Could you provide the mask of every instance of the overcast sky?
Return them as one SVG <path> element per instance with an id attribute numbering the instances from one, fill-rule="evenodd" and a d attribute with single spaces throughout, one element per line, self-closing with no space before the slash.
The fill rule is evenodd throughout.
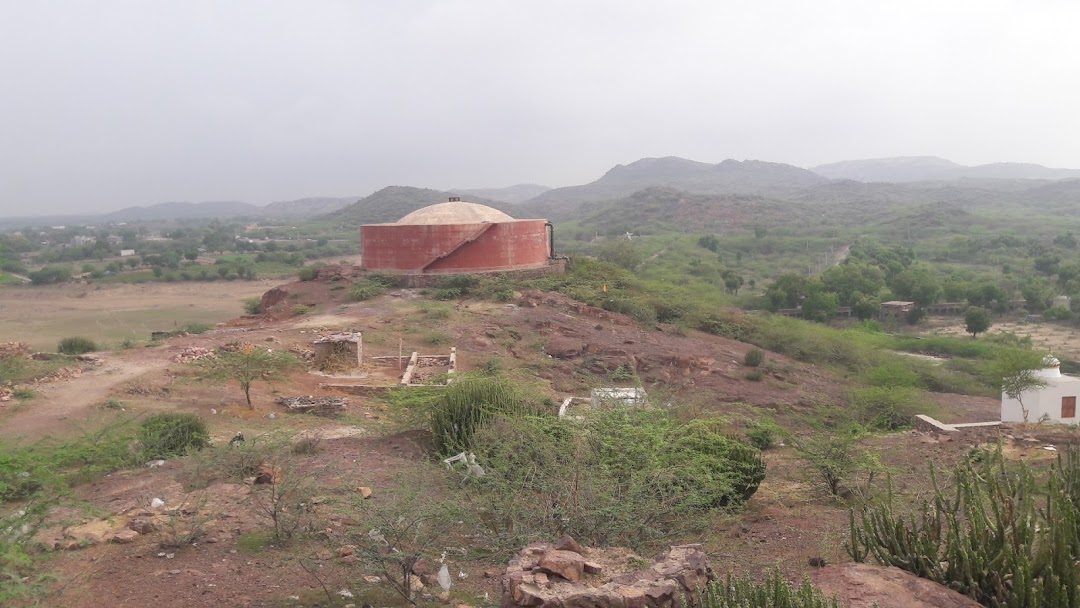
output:
<path id="1" fill-rule="evenodd" d="M 1069 0 L 745 1 L 655 2 L 567 0 L 318 1 L 0 0 L 0 216 L 98 211 L 170 201 L 241 200 L 258 204 L 310 196 L 361 196 L 391 184 L 441 188 L 497 187 L 526 181 L 559 187 L 591 181 L 615 164 L 648 157 L 675 155 L 702 161 L 757 159 L 807 166 L 846 159 L 935 154 L 967 165 L 1010 160 L 1080 169 L 1080 3 Z"/>

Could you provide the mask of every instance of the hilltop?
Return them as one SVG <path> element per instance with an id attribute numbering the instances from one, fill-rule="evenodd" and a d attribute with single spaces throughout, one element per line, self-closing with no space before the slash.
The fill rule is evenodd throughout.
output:
<path id="1" fill-rule="evenodd" d="M 394 222 L 410 212 L 430 205 L 445 202 L 450 198 L 459 195 L 451 192 L 405 186 L 389 186 L 335 212 L 322 216 L 321 220 L 354 224 Z M 479 197 L 471 197 L 467 201 L 490 206 L 518 217 L 512 205 Z"/>
<path id="2" fill-rule="evenodd" d="M 722 194 L 779 195 L 827 182 L 826 178 L 806 170 L 790 165 L 753 160 L 739 161 L 729 159 L 717 164 L 709 164 L 676 157 L 645 158 L 626 165 L 617 165 L 596 180 L 587 184 L 550 190 L 523 203 L 523 207 L 533 210 L 533 215 L 542 214 L 556 217 L 574 209 L 582 203 L 615 199 L 628 196 L 645 188 L 660 187 L 695 193 Z"/>
<path id="3" fill-rule="evenodd" d="M 841 161 L 812 167 L 810 171 L 831 179 L 845 179 L 863 182 L 909 182 L 943 180 L 1054 180 L 1080 178 L 1080 170 L 1052 168 L 1030 163 L 996 163 L 973 166 L 966 166 L 935 156 L 912 156 Z"/>

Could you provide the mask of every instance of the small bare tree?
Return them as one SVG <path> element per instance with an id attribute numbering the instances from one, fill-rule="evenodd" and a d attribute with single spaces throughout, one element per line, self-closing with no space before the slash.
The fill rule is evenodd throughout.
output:
<path id="1" fill-rule="evenodd" d="M 1046 382 L 1039 375 L 1039 370 L 1044 367 L 1044 356 L 1031 350 L 1019 349 L 1008 349 L 1000 352 L 993 364 L 994 375 L 1001 378 L 1001 389 L 1006 396 L 1017 401 L 1021 407 L 1024 423 L 1029 422 L 1029 410 L 1022 400 L 1025 393 L 1046 386 Z"/>

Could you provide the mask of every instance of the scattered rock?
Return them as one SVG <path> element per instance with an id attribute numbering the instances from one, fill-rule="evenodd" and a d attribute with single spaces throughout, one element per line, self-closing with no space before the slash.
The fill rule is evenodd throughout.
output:
<path id="1" fill-rule="evenodd" d="M 259 473 L 254 480 L 254 484 L 276 484 L 280 483 L 282 476 L 281 468 L 279 467 L 266 465 L 260 465 L 259 469 Z"/>
<path id="2" fill-rule="evenodd" d="M 373 492 L 372 488 L 365 486 L 361 486 L 356 489 L 364 500 L 370 498 Z"/>
<path id="3" fill-rule="evenodd" d="M 550 356 L 561 359 L 571 359 L 581 354 L 585 348 L 585 344 L 580 340 L 576 340 L 571 338 L 560 336 L 550 336 L 545 346 L 545 352 Z"/>
<path id="4" fill-rule="evenodd" d="M 347 545 L 340 548 L 338 552 L 339 557 L 344 557 L 349 556 L 354 554 L 355 550 L 355 546 L 351 545 Z"/>
<path id="5" fill-rule="evenodd" d="M 427 560 L 420 558 L 414 562 L 410 569 L 413 574 L 420 577 L 434 575 L 436 571 L 432 563 Z"/>
<path id="6" fill-rule="evenodd" d="M 627 549 L 611 548 L 603 550 L 582 548 L 590 557 L 589 567 L 598 577 L 604 572 L 610 573 L 602 578 L 572 581 L 566 575 L 580 577 L 587 564 L 580 553 L 557 549 L 554 544 L 534 543 L 523 548 L 510 563 L 502 579 L 502 606 L 509 607 L 563 608 L 573 606 L 593 606 L 603 608 L 627 607 L 642 608 L 678 606 L 685 596 L 692 606 L 698 604 L 697 595 L 714 577 L 701 545 L 673 546 L 648 567 L 626 572 L 626 565 L 631 558 L 640 559 Z M 563 562 L 576 562 L 581 570 L 574 568 L 561 573 L 554 567 Z"/>
<path id="7" fill-rule="evenodd" d="M 541 571 L 558 575 L 572 582 L 576 582 L 580 580 L 584 571 L 584 559 L 580 554 L 572 551 L 554 549 L 544 554 L 539 562 L 538 567 Z"/>
<path id="8" fill-rule="evenodd" d="M 810 579 L 827 596 L 836 595 L 842 604 L 852 608 L 869 608 L 875 605 L 881 608 L 976 608 L 980 606 L 977 602 L 939 584 L 919 577 L 895 567 L 887 567 L 853 563 L 824 567 L 810 572 Z"/>
<path id="9" fill-rule="evenodd" d="M 297 397 L 281 397 L 276 400 L 277 403 L 286 407 L 292 411 L 312 413 L 319 415 L 330 416 L 338 414 L 345 410 L 348 404 L 349 400 L 343 397 L 333 397 L 299 396 Z"/>
<path id="10" fill-rule="evenodd" d="M 583 549 L 579 543 L 569 535 L 565 535 L 555 542 L 554 547 L 557 550 L 570 551 L 581 554 L 583 553 Z"/>
<path id="11" fill-rule="evenodd" d="M 64 530 L 64 537 L 71 540 L 65 547 L 70 550 L 100 544 L 112 539 L 115 533 L 115 523 L 109 520 L 99 520 L 88 523 L 69 527 Z"/>
<path id="12" fill-rule="evenodd" d="M 125 529 L 115 533 L 112 538 L 112 542 L 120 544 L 127 544 L 132 542 L 138 538 L 139 534 L 137 531 L 130 529 Z"/>
<path id="13" fill-rule="evenodd" d="M 584 572 L 588 574 L 597 575 L 602 574 L 603 569 L 601 565 L 594 562 L 585 561 L 583 565 Z"/>
<path id="14" fill-rule="evenodd" d="M 158 509 L 164 507 L 165 503 L 162 499 L 156 497 L 151 500 L 150 505 L 152 509 Z"/>
<path id="15" fill-rule="evenodd" d="M 173 362 L 184 363 L 213 359 L 217 356 L 213 350 L 201 347 L 192 346 L 185 348 L 179 353 L 171 358 Z"/>

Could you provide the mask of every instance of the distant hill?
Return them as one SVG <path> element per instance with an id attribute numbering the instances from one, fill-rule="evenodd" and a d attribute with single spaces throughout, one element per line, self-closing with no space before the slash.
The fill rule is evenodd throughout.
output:
<path id="1" fill-rule="evenodd" d="M 122 222 L 153 221 L 176 219 L 215 218 L 225 218 L 243 216 L 257 216 L 262 214 L 262 208 L 247 203 L 232 201 L 223 202 L 203 202 L 199 203 L 177 202 L 162 203 L 149 206 L 134 206 L 99 216 L 103 221 Z"/>
<path id="2" fill-rule="evenodd" d="M 537 196 L 552 189 L 550 187 L 536 184 L 519 184 L 502 188 L 462 189 L 453 189 L 452 191 L 460 194 L 464 197 L 477 197 L 510 203 L 520 203 Z"/>
<path id="3" fill-rule="evenodd" d="M 644 189 L 654 187 L 670 188 L 678 191 L 708 194 L 733 194 L 777 196 L 827 182 L 828 179 L 807 170 L 784 164 L 752 160 L 738 161 L 729 159 L 715 165 L 674 157 L 640 159 L 628 165 L 617 165 L 600 178 L 588 184 L 550 190 L 522 204 L 533 215 L 556 217 L 570 213 L 581 203 L 622 198 Z"/>
<path id="4" fill-rule="evenodd" d="M 863 182 L 887 182 L 946 181 L 966 179 L 987 180 L 1053 180 L 1080 178 L 1080 170 L 1048 168 L 1041 165 L 1024 163 L 996 163 L 974 166 L 961 165 L 945 159 L 930 156 L 868 159 L 845 161 L 812 167 L 810 171 L 831 179 L 845 179 Z"/>
<path id="5" fill-rule="evenodd" d="M 682 232 L 705 231 L 721 232 L 730 229 L 747 227 L 759 223 L 770 223 L 782 216 L 787 220 L 808 213 L 806 206 L 753 195 L 719 194 L 701 194 L 684 192 L 671 188 L 654 187 L 641 190 L 627 197 L 611 201 L 587 203 L 581 207 L 578 221 L 582 227 L 604 234 L 611 234 L 625 232 L 644 233 L 669 230 Z"/>
<path id="6" fill-rule="evenodd" d="M 278 217 L 313 217 L 328 214 L 341 209 L 359 200 L 360 196 L 342 198 L 322 197 L 305 198 L 289 201 L 273 202 L 262 208 L 262 212 L 269 216 Z"/>
<path id="7" fill-rule="evenodd" d="M 466 198 L 454 193 L 429 189 L 404 186 L 389 186 L 339 210 L 320 217 L 325 220 L 353 224 L 378 223 L 387 223 L 394 222 L 412 211 L 431 205 L 448 201 L 450 197 L 459 196 L 465 201 L 487 205 L 503 211 L 522 220 L 527 216 L 520 215 L 513 205 L 501 202 L 475 197 Z"/>

